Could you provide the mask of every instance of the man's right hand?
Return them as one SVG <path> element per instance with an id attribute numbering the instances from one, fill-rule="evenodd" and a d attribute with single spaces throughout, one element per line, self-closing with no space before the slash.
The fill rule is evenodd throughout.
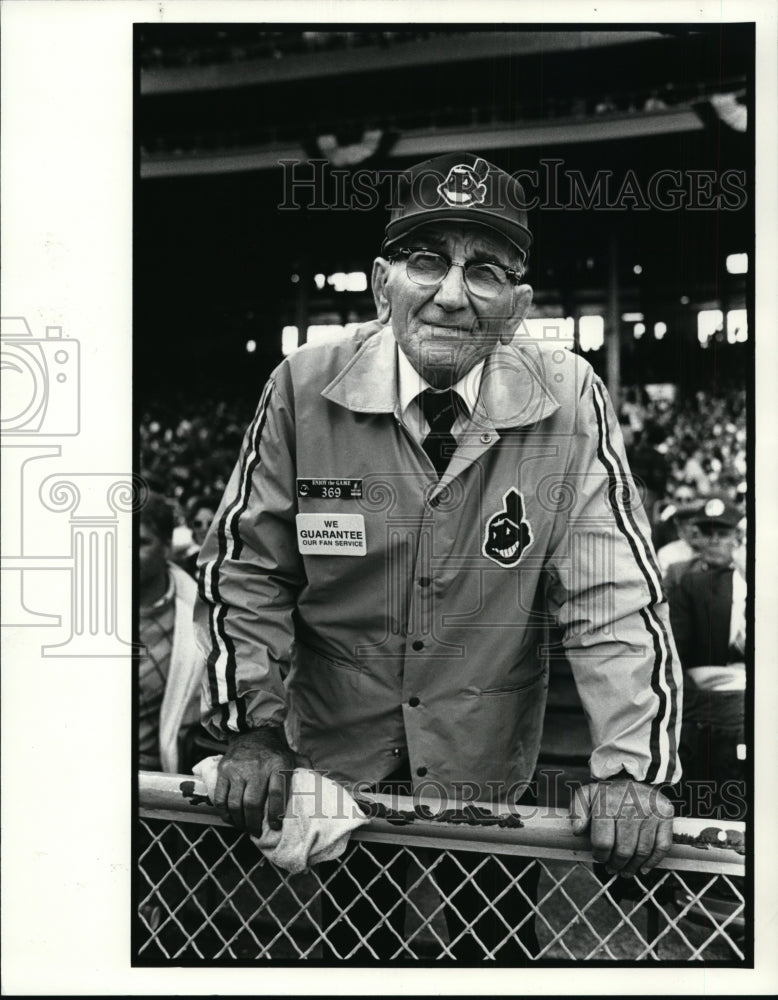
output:
<path id="1" fill-rule="evenodd" d="M 299 763 L 303 763 L 288 745 L 283 728 L 279 726 L 267 726 L 245 733 L 232 735 L 218 768 L 218 777 L 214 794 L 214 804 L 223 817 L 258 838 L 262 834 L 264 812 L 267 803 L 268 825 L 271 830 L 280 830 L 291 787 L 292 772 Z"/>

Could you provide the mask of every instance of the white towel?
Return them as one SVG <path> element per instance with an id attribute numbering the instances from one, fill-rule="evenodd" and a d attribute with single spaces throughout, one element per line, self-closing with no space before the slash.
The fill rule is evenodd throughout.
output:
<path id="1" fill-rule="evenodd" d="M 269 861 L 293 874 L 299 874 L 312 865 L 336 859 L 344 852 L 352 831 L 369 821 L 346 789 L 320 773 L 298 767 L 293 773 L 290 797 L 280 831 L 269 829 L 265 816 L 262 837 L 250 837 Z M 203 759 L 192 770 L 203 782 L 211 799 L 215 791 L 221 754 Z"/>

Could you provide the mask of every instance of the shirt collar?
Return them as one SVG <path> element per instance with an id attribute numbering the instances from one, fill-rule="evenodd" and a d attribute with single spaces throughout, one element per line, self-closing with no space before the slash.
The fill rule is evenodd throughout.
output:
<path id="1" fill-rule="evenodd" d="M 421 376 L 411 364 L 407 357 L 398 345 L 397 349 L 398 369 L 398 399 L 401 413 L 404 414 L 408 407 L 417 397 L 421 393 L 432 386 Z M 468 416 L 472 413 L 479 393 L 483 369 L 485 363 L 483 359 L 464 376 L 453 385 L 452 389 L 457 392 L 467 410 Z"/>

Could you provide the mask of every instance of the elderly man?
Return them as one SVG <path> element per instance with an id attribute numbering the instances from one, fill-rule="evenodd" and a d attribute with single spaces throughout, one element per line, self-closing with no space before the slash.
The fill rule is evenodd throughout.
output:
<path id="1" fill-rule="evenodd" d="M 239 827 L 279 826 L 285 807 L 283 775 L 304 756 L 339 782 L 424 791 L 512 802 L 533 776 L 543 724 L 548 668 L 543 656 L 549 624 L 558 622 L 592 730 L 592 781 L 577 799 L 576 832 L 590 831 L 594 857 L 625 876 L 653 867 L 670 848 L 672 808 L 655 786 L 678 780 L 679 672 L 646 517 L 635 503 L 616 418 L 604 387 L 586 362 L 566 350 L 545 350 L 513 340 L 531 303 L 532 289 L 522 281 L 531 241 L 518 180 L 477 156 L 465 153 L 442 156 L 407 170 L 371 279 L 378 317 L 347 341 L 299 351 L 276 368 L 267 385 L 200 558 L 198 632 L 208 656 L 209 704 L 205 724 L 230 740 L 221 767 L 215 802 Z M 494 953 L 517 962 L 537 948 L 530 919 L 506 942 L 504 925 L 468 924 L 483 906 L 473 888 L 499 896 L 507 919 L 525 917 L 521 891 L 508 892 L 494 873 L 467 881 L 464 865 L 452 874 L 437 869 L 439 881 L 464 891 L 445 912 L 458 958 Z M 371 952 L 390 955 L 403 926 L 394 905 L 395 934 Z"/>

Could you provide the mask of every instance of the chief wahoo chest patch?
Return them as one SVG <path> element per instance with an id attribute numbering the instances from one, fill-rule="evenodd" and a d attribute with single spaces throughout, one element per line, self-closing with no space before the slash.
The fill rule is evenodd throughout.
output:
<path id="1" fill-rule="evenodd" d="M 503 507 L 491 516 L 486 525 L 482 551 L 484 555 L 501 566 L 510 567 L 517 565 L 527 548 L 531 546 L 533 539 L 531 527 L 525 516 L 523 495 L 515 488 L 511 488 L 503 496 Z"/>

